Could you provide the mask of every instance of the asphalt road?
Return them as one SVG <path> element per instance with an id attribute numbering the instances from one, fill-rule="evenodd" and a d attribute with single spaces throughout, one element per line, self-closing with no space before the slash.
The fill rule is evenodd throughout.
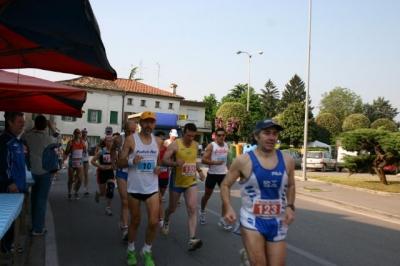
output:
<path id="1" fill-rule="evenodd" d="M 297 198 L 296 203 L 296 220 L 290 228 L 288 239 L 287 265 L 299 266 L 326 265 L 398 265 L 398 248 L 400 244 L 400 225 L 392 223 L 318 203 L 313 199 Z M 50 196 L 50 202 L 55 230 L 56 249 L 53 248 L 54 256 L 58 256 L 58 264 L 53 266 L 86 265 L 125 265 L 126 245 L 121 240 L 121 232 L 118 227 L 119 215 L 119 197 L 117 193 L 113 206 L 114 216 L 110 217 L 105 215 L 105 205 L 104 198 L 98 205 L 94 200 L 94 192 L 96 185 L 92 167 L 90 173 L 90 190 L 92 194 L 88 197 L 83 197 L 78 201 L 67 201 L 66 170 L 60 171 L 58 180 L 52 188 Z M 165 237 L 158 232 L 153 247 L 153 255 L 156 265 L 212 265 L 221 266 L 239 265 L 239 251 L 242 247 L 241 237 L 230 232 L 225 231 L 216 224 L 220 215 L 221 202 L 218 188 L 210 200 L 206 210 L 207 225 L 198 225 L 197 236 L 203 240 L 204 244 L 202 248 L 194 252 L 187 252 L 188 233 L 187 224 L 187 215 L 182 198 L 180 206 L 171 218 L 170 235 Z M 145 209 L 142 207 L 142 223 L 136 243 L 136 249 L 140 250 L 143 245 L 145 228 L 147 219 Z M 238 211 L 240 204 L 238 188 L 233 187 L 232 194 L 232 202 Z M 204 191 L 204 184 L 199 183 L 198 203 Z M 143 260 L 139 257 L 139 265 L 143 265 Z"/>

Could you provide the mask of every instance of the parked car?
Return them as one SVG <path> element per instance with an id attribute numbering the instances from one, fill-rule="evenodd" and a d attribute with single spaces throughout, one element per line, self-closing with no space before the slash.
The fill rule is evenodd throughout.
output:
<path id="1" fill-rule="evenodd" d="M 383 169 L 385 172 L 386 173 L 391 174 L 395 174 L 396 176 L 399 172 L 400 174 L 400 163 L 398 162 L 396 163 L 392 163 L 394 164 L 384 166 Z"/>
<path id="2" fill-rule="evenodd" d="M 295 163 L 295 169 L 299 169 L 301 168 L 302 160 L 302 159 L 298 152 L 297 152 L 293 150 L 281 150 L 281 152 L 287 153 L 291 155 L 294 159 Z"/>
<path id="3" fill-rule="evenodd" d="M 331 170 L 335 170 L 336 168 L 336 160 L 332 158 L 331 154 L 329 152 L 321 151 L 309 151 L 307 152 L 306 161 L 306 165 L 307 169 L 316 169 L 322 171 L 320 172 L 324 172 L 329 169 Z M 304 162 L 302 162 L 302 169 L 304 166 Z"/>
<path id="4" fill-rule="evenodd" d="M 337 163 L 336 168 L 337 172 L 341 172 L 344 167 L 343 168 L 344 158 L 346 156 L 357 156 L 357 152 L 352 152 L 345 150 L 340 146 L 339 147 L 337 153 Z"/>

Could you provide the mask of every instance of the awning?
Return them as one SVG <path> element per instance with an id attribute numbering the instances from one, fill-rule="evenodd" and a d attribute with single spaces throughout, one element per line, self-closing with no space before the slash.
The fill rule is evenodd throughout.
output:
<path id="1" fill-rule="evenodd" d="M 26 0 L 0 0 L 0 69 L 34 68 L 112 80 L 116 79 L 117 75 L 115 71 L 110 65 L 106 56 L 106 52 L 100 36 L 100 31 L 90 4 L 88 0 L 71 0 L 65 1 L 43 0 L 38 1 Z"/>
<path id="2" fill-rule="evenodd" d="M 19 111 L 32 113 L 49 114 L 77 117 L 82 117 L 82 107 L 86 100 L 86 91 L 84 90 L 53 82 L 24 75 L 4 71 L 0 69 L 0 111 Z"/>

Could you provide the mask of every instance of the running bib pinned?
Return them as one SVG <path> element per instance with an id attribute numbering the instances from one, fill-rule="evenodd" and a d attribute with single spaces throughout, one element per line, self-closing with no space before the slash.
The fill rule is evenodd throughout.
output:
<path id="1" fill-rule="evenodd" d="M 82 167 L 82 160 L 80 159 L 73 159 L 72 162 L 72 168 L 78 168 Z"/>
<path id="2" fill-rule="evenodd" d="M 153 160 L 141 160 L 141 162 L 137 165 L 137 169 L 141 172 L 150 172 L 154 171 L 155 167 L 155 161 Z"/>
<path id="3" fill-rule="evenodd" d="M 196 164 L 183 164 L 182 167 L 182 174 L 185 176 L 191 176 L 196 175 Z"/>
<path id="4" fill-rule="evenodd" d="M 103 162 L 106 163 L 111 163 L 111 155 L 109 154 L 104 154 L 103 157 Z"/>
<path id="5" fill-rule="evenodd" d="M 268 216 L 275 216 L 280 214 L 281 213 L 281 209 L 282 203 L 281 205 L 281 200 L 271 200 L 255 199 L 253 205 L 253 212 L 255 215 Z"/>

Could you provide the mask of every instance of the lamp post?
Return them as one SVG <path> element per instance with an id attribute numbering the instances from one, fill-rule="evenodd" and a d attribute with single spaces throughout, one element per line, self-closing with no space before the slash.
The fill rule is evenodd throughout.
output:
<path id="1" fill-rule="evenodd" d="M 248 77 L 247 99 L 247 110 L 249 113 L 250 96 L 250 60 L 253 54 L 258 54 L 262 55 L 263 53 L 263 51 L 258 51 L 250 53 L 243 51 L 238 51 L 237 54 L 246 53 L 248 56 Z"/>

